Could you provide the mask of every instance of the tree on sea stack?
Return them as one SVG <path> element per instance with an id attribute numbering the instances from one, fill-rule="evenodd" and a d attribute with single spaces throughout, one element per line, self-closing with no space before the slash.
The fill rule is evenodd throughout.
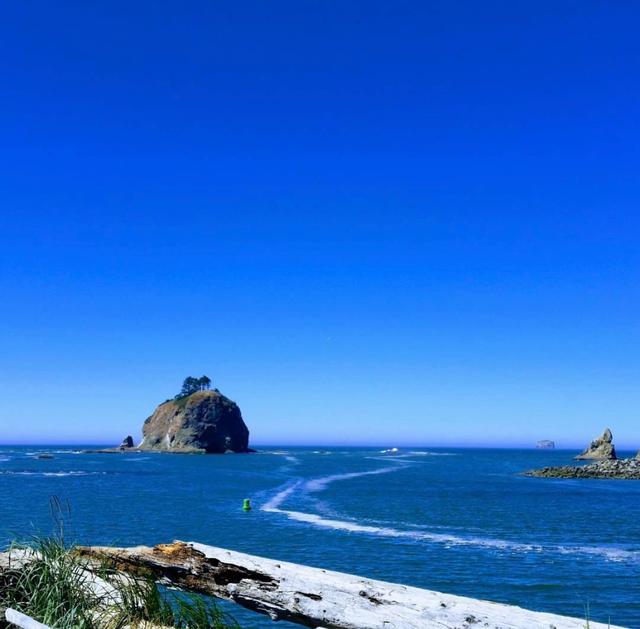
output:
<path id="1" fill-rule="evenodd" d="M 176 395 L 176 398 L 186 397 L 199 389 L 197 379 L 190 376 L 184 379 L 181 391 Z"/>
<path id="2" fill-rule="evenodd" d="M 196 392 L 210 389 L 212 380 L 204 374 L 201 378 L 195 378 L 190 376 L 184 379 L 181 392 L 174 397 L 178 399 L 186 397 Z"/>

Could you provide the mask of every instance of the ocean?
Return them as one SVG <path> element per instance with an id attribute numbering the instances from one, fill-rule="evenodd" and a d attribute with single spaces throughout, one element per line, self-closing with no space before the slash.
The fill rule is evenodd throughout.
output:
<path id="1" fill-rule="evenodd" d="M 0 545 L 54 531 L 49 505 L 52 495 L 71 504 L 71 513 L 66 524 L 67 540 L 83 544 L 151 545 L 176 539 L 206 543 L 253 554 L 456 594 L 514 604 L 530 609 L 584 617 L 587 606 L 591 619 L 640 629 L 640 482 L 527 478 L 520 473 L 531 468 L 572 462 L 573 451 L 408 448 L 392 451 L 379 448 L 269 447 L 251 455 L 80 454 L 77 447 L 0 447 Z M 225 606 L 244 627 L 273 628 L 271 620 L 231 605 Z M 243 498 L 251 498 L 253 511 L 242 511 Z M 52 459 L 37 459 L 44 452 L 54 455 Z"/>

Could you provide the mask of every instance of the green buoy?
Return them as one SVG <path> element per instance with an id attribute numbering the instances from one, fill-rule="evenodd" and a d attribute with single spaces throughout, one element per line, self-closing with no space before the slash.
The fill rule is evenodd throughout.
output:
<path id="1" fill-rule="evenodd" d="M 250 499 L 246 498 L 243 501 L 243 507 L 242 507 L 244 511 L 249 511 L 251 510 L 251 506 Z"/>

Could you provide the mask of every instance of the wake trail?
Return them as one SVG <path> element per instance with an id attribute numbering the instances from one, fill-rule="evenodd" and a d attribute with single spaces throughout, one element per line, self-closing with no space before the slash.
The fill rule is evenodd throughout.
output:
<path id="1" fill-rule="evenodd" d="M 548 552 L 563 555 L 582 555 L 602 557 L 610 561 L 640 561 L 640 551 L 603 546 L 583 546 L 551 545 L 532 543 L 523 543 L 500 539 L 456 535 L 423 531 L 397 529 L 390 526 L 375 526 L 351 520 L 329 518 L 316 514 L 280 508 L 290 496 L 301 490 L 305 493 L 313 493 L 323 491 L 332 483 L 365 476 L 391 473 L 403 469 L 412 463 L 405 461 L 397 461 L 395 465 L 366 471 L 331 475 L 306 481 L 298 480 L 288 483 L 279 489 L 276 494 L 261 507 L 262 511 L 283 515 L 290 520 L 308 524 L 321 528 L 352 533 L 357 533 L 383 537 L 441 544 L 450 547 L 475 547 L 507 552 L 536 553 Z"/>
<path id="2" fill-rule="evenodd" d="M 325 490 L 327 486 L 334 482 L 372 475 L 377 475 L 391 473 L 404 468 L 407 463 L 398 461 L 396 465 L 369 471 L 348 473 L 331 475 L 308 481 L 305 484 L 305 489 L 310 492 L 317 492 Z"/>

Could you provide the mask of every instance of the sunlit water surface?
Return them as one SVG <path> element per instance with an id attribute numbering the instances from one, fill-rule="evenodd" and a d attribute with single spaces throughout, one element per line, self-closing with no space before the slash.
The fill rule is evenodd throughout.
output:
<path id="1" fill-rule="evenodd" d="M 354 448 L 266 448 L 256 454 L 220 456 L 144 454 L 79 454 L 75 448 L 0 448 L 0 543 L 53 530 L 48 501 L 54 495 L 69 501 L 73 510 L 68 533 L 78 543 L 118 545 L 152 544 L 180 539 L 457 594 L 520 605 L 528 608 L 584 617 L 587 604 L 593 619 L 640 628 L 640 482 L 624 481 L 532 479 L 519 474 L 525 470 L 546 465 L 569 463 L 573 452 L 559 451 L 445 449 L 402 449 L 397 452 Z M 269 620 L 230 605 L 235 617 L 246 627 L 273 627 Z M 243 497 L 251 499 L 255 509 L 247 513 L 241 510 Z M 44 451 L 53 455 L 54 459 L 37 459 Z"/>

